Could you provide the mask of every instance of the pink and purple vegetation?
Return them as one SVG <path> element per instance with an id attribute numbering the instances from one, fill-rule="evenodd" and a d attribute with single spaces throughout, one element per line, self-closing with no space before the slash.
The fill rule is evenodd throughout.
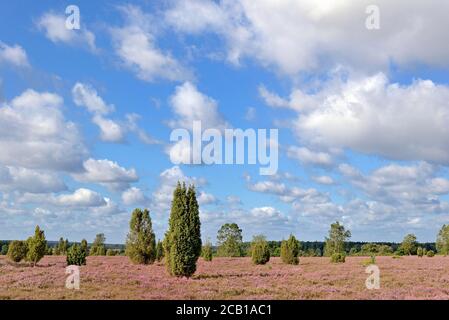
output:
<path id="1" fill-rule="evenodd" d="M 197 271 L 191 279 L 169 277 L 162 262 L 151 265 L 134 265 L 125 257 L 88 257 L 87 265 L 80 267 L 80 290 L 66 290 L 65 257 L 47 256 L 34 268 L 24 264 L 14 264 L 7 261 L 5 257 L 0 257 L 0 299 L 449 299 L 449 257 L 436 256 L 432 258 L 404 257 L 397 259 L 390 257 L 376 257 L 376 263 L 380 269 L 381 288 L 377 290 L 369 290 L 364 286 L 367 276 L 363 262 L 367 257 L 348 257 L 344 264 L 331 264 L 328 258 L 306 257 L 300 259 L 300 264 L 296 266 L 282 264 L 279 258 L 272 258 L 268 264 L 261 266 L 254 266 L 249 258 L 214 258 L 212 262 L 198 261 Z"/>

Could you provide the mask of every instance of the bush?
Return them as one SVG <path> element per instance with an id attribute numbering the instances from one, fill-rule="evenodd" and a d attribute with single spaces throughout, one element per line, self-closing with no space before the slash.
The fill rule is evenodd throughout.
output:
<path id="1" fill-rule="evenodd" d="M 9 245 L 7 255 L 10 260 L 14 262 L 19 262 L 25 258 L 27 254 L 28 249 L 26 243 L 23 241 L 14 240 Z"/>
<path id="2" fill-rule="evenodd" d="M 203 247 L 202 250 L 202 256 L 205 261 L 212 261 L 213 254 L 212 253 L 212 246 L 210 242 L 208 240 Z"/>
<path id="3" fill-rule="evenodd" d="M 423 257 L 424 252 L 423 254 L 423 248 L 422 247 L 418 247 L 417 252 L 417 256 L 419 257 Z"/>
<path id="4" fill-rule="evenodd" d="M 375 264 L 376 262 L 375 256 L 370 256 L 370 258 L 369 258 L 365 260 L 364 260 L 362 264 L 365 266 L 367 266 Z"/>
<path id="5" fill-rule="evenodd" d="M 345 261 L 345 257 L 346 257 L 344 253 L 335 253 L 331 255 L 331 262 L 334 263 L 344 263 Z"/>
<path id="6" fill-rule="evenodd" d="M 106 256 L 115 256 L 117 255 L 117 251 L 113 249 L 107 249 L 106 254 Z"/>
<path id="7" fill-rule="evenodd" d="M 270 257 L 270 253 L 268 244 L 264 236 L 263 235 L 259 235 L 254 237 L 251 246 L 252 260 L 254 264 L 265 264 L 269 261 Z"/>
<path id="8" fill-rule="evenodd" d="M 28 238 L 27 243 L 28 250 L 27 252 L 26 259 L 31 262 L 32 262 L 33 266 L 34 266 L 40 261 L 47 251 L 47 242 L 45 238 L 44 230 L 40 230 L 39 226 L 36 226 L 35 231 L 35 233 L 33 237 Z"/>
<path id="9" fill-rule="evenodd" d="M 80 266 L 82 265 L 86 265 L 86 253 L 79 244 L 74 244 L 68 249 L 67 253 L 66 262 L 67 260 L 67 265 L 76 265 Z"/>
<path id="10" fill-rule="evenodd" d="M 292 235 L 290 235 L 289 239 L 286 241 L 282 241 L 281 246 L 281 253 L 280 251 L 281 259 L 282 261 L 287 264 L 297 265 L 299 262 L 298 256 L 299 252 L 299 243 L 296 238 Z"/>
<path id="11" fill-rule="evenodd" d="M 8 252 L 8 246 L 9 245 L 5 244 L 1 247 L 1 252 L 0 254 L 2 255 L 6 255 Z"/>
<path id="12" fill-rule="evenodd" d="M 427 257 L 434 257 L 434 255 L 435 255 L 433 250 L 429 250 L 428 252 L 427 250 Z"/>
<path id="13" fill-rule="evenodd" d="M 106 239 L 103 233 L 99 233 L 101 234 L 97 234 L 95 239 L 90 249 L 90 253 L 89 254 L 93 256 L 103 256 L 106 254 L 105 243 Z"/>

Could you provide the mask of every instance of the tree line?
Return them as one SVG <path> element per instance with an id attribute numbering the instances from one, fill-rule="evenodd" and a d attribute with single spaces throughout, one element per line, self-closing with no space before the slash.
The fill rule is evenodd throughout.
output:
<path id="1" fill-rule="evenodd" d="M 125 250 L 106 248 L 104 233 L 97 234 L 90 247 L 85 239 L 78 243 L 69 244 L 68 240 L 61 238 L 55 246 L 49 247 L 43 230 L 36 226 L 34 234 L 25 241 L 15 240 L 1 246 L 2 255 L 6 253 L 10 260 L 14 262 L 26 261 L 35 266 L 45 254 L 65 255 L 68 265 L 85 265 L 87 255 L 98 256 L 124 254 L 135 264 L 150 264 L 164 260 L 168 273 L 178 277 L 189 277 L 195 273 L 197 261 L 200 256 L 206 261 L 211 261 L 214 256 L 229 257 L 251 256 L 253 264 L 266 264 L 272 256 L 280 256 L 283 263 L 297 265 L 301 256 L 327 256 L 334 263 L 343 263 L 348 255 L 371 256 L 373 262 L 375 256 L 386 255 L 414 255 L 431 257 L 437 252 L 444 255 L 449 254 L 449 225 L 444 225 L 439 232 L 435 243 L 419 244 L 415 235 L 407 234 L 401 244 L 348 242 L 352 233 L 338 222 L 332 223 L 324 242 L 299 242 L 292 233 L 285 241 L 268 241 L 264 235 L 254 235 L 252 242 L 243 242 L 242 229 L 235 223 L 225 223 L 217 232 L 217 246 L 213 246 L 209 239 L 203 244 L 201 240 L 201 224 L 199 216 L 199 207 L 194 186 L 178 182 L 173 194 L 168 227 L 163 240 L 156 241 L 149 210 L 136 208 L 132 213 L 125 246 Z"/>

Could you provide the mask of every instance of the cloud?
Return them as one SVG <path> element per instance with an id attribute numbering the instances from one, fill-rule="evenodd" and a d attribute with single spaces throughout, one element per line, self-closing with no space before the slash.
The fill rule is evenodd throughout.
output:
<path id="1" fill-rule="evenodd" d="M 213 195 L 202 191 L 203 192 L 200 192 L 197 198 L 197 200 L 200 206 L 201 205 L 215 204 L 218 202 L 217 198 Z"/>
<path id="2" fill-rule="evenodd" d="M 332 157 L 329 153 L 323 152 L 318 152 L 312 151 L 306 147 L 302 147 L 290 146 L 287 150 L 287 156 L 293 159 L 298 160 L 302 163 L 308 165 L 326 166 L 330 166 L 334 163 Z"/>
<path id="3" fill-rule="evenodd" d="M 245 58 L 253 59 L 262 65 L 288 75 L 293 75 L 303 72 L 318 72 L 331 69 L 339 65 L 346 65 L 354 69 L 370 71 L 377 70 L 386 70 L 391 63 L 402 66 L 418 63 L 437 67 L 448 66 L 449 47 L 442 41 L 449 26 L 445 14 L 449 9 L 449 4 L 442 4 L 436 0 L 426 2 L 401 0 L 393 2 L 386 0 L 377 1 L 376 5 L 380 8 L 380 30 L 368 30 L 365 26 L 367 6 L 373 4 L 368 0 L 354 2 L 350 1 L 261 1 L 240 0 L 231 2 L 223 0 L 216 2 L 200 0 L 175 1 L 165 14 L 166 23 L 179 33 L 218 35 L 223 41 L 227 60 L 238 65 Z"/>
<path id="4" fill-rule="evenodd" d="M 77 82 L 72 89 L 72 95 L 74 102 L 77 106 L 84 106 L 92 115 L 92 122 L 98 126 L 100 130 L 100 136 L 101 140 L 106 142 L 121 143 L 125 141 L 125 137 L 128 132 L 134 132 L 143 143 L 150 144 L 158 144 L 159 142 L 151 137 L 142 129 L 138 126 L 137 121 L 139 120 L 140 116 L 134 113 L 125 115 L 126 121 L 116 121 L 106 117 L 106 116 L 115 111 L 115 106 L 111 104 L 107 104 L 94 88 L 88 84 Z"/>
<path id="5" fill-rule="evenodd" d="M 58 192 L 67 190 L 67 187 L 60 177 L 56 174 L 52 172 L 40 171 L 17 167 L 6 167 L 0 165 L 0 190 L 10 192 L 14 191 L 34 193 L 43 193 Z"/>
<path id="6" fill-rule="evenodd" d="M 126 169 L 120 166 L 115 162 L 106 159 L 98 160 L 90 158 L 83 163 L 84 172 L 73 174 L 73 177 L 78 181 L 82 182 L 99 183 L 115 189 L 125 189 L 129 187 L 129 183 L 137 182 L 139 178 L 134 168 Z"/>
<path id="7" fill-rule="evenodd" d="M 175 128 L 181 128 L 192 129 L 193 121 L 200 121 L 203 129 L 211 128 L 222 129 L 226 127 L 226 123 L 219 111 L 217 102 L 212 98 L 204 94 L 197 89 L 195 85 L 189 82 L 186 82 L 181 85 L 177 86 L 174 94 L 170 98 L 170 105 L 176 117 L 176 120 L 172 121 L 171 126 Z"/>
<path id="8" fill-rule="evenodd" d="M 37 26 L 41 31 L 45 32 L 45 36 L 54 43 L 62 43 L 73 46 L 83 46 L 87 47 L 90 51 L 94 52 L 98 51 L 95 44 L 95 35 L 90 31 L 83 25 L 82 25 L 80 30 L 71 30 L 66 27 L 66 17 L 63 15 L 59 15 L 54 13 L 48 12 L 41 16 L 37 22 Z"/>
<path id="9" fill-rule="evenodd" d="M 72 89 L 72 94 L 74 102 L 78 106 L 84 106 L 91 113 L 95 114 L 106 115 L 114 111 L 115 107 L 111 105 L 106 104 L 102 98 L 98 94 L 96 90 L 90 85 L 77 82 Z"/>
<path id="10" fill-rule="evenodd" d="M 0 64 L 4 63 L 12 65 L 18 67 L 29 67 L 30 65 L 27 55 L 26 51 L 22 47 L 18 45 L 10 46 L 0 41 Z"/>
<path id="11" fill-rule="evenodd" d="M 84 145 L 78 130 L 74 123 L 65 120 L 62 111 L 63 99 L 58 95 L 46 92 L 40 93 L 30 89 L 11 101 L 0 104 L 0 149 L 8 152 L 0 152 L 0 163 L 9 166 L 23 167 L 33 169 L 41 169 L 71 171 L 79 170 L 82 166 L 82 162 L 87 155 L 87 151 Z"/>
<path id="12" fill-rule="evenodd" d="M 311 178 L 317 183 L 325 185 L 331 185 L 335 183 L 331 176 L 316 176 Z"/>
<path id="13" fill-rule="evenodd" d="M 111 32 L 113 40 L 115 53 L 121 60 L 124 65 L 135 73 L 137 77 L 145 81 L 153 82 L 158 79 L 164 79 L 172 81 L 182 81 L 190 78 L 190 72 L 177 61 L 169 52 L 165 52 L 158 48 L 156 44 L 156 36 L 152 33 L 153 27 L 148 25 L 148 21 L 153 20 L 150 16 L 145 14 L 138 8 L 134 6 L 121 7 L 121 10 L 127 19 L 127 24 L 122 27 L 111 28 Z"/>
<path id="14" fill-rule="evenodd" d="M 143 191 L 136 187 L 131 187 L 123 192 L 122 195 L 122 200 L 125 205 L 132 205 L 145 204 L 149 202 L 149 199 L 144 195 Z"/>
<path id="15" fill-rule="evenodd" d="M 90 207 L 96 207 L 105 205 L 106 203 L 103 197 L 99 194 L 91 190 L 82 188 L 76 190 L 73 194 L 68 194 L 60 195 L 56 197 L 54 203 L 61 206 Z"/>
<path id="16" fill-rule="evenodd" d="M 380 73 L 370 77 L 330 83 L 320 91 L 308 96 L 314 107 L 308 111 L 299 113 L 298 118 L 294 122 L 293 127 L 299 139 L 313 145 L 325 147 L 350 148 L 361 153 L 379 155 L 389 159 L 402 160 L 421 160 L 443 164 L 449 164 L 449 134 L 447 124 L 449 120 L 449 87 L 445 85 L 440 85 L 428 80 L 416 80 L 408 85 L 402 85 L 395 83 L 389 83 L 387 78 L 384 74 Z"/>

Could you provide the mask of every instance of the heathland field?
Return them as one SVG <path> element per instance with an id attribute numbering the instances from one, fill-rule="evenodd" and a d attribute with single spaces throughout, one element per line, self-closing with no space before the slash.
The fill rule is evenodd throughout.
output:
<path id="1" fill-rule="evenodd" d="M 302 257 L 298 266 L 283 264 L 279 258 L 273 258 L 265 265 L 254 265 L 249 258 L 215 258 L 210 262 L 199 259 L 196 273 L 190 278 L 178 278 L 167 275 L 165 264 L 141 265 L 132 264 L 126 256 L 109 256 L 87 257 L 87 266 L 80 266 L 80 290 L 70 290 L 65 287 L 66 275 L 66 262 L 64 256 L 45 256 L 35 268 L 23 263 L 15 264 L 10 262 L 4 257 L 0 257 L 0 299 L 449 299 L 449 257 L 438 256 L 430 257 L 405 256 L 400 258 L 386 257 L 376 257 L 376 264 L 380 270 L 380 290 L 368 290 L 364 284 L 367 277 L 364 264 L 366 257 L 346 257 L 346 263 L 332 264 L 327 257 Z"/>

